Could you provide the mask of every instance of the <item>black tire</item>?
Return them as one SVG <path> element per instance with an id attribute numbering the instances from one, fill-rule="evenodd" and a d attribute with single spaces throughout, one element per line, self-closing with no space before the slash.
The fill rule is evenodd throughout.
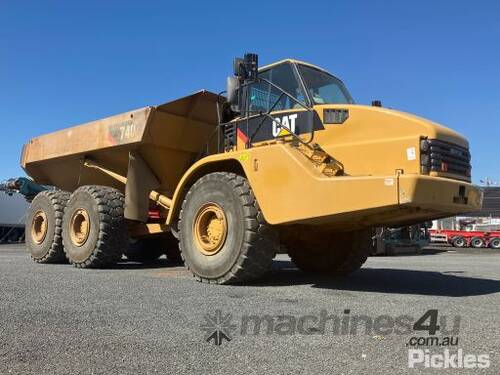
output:
<path id="1" fill-rule="evenodd" d="M 124 254 L 128 260 L 136 262 L 151 262 L 156 260 L 162 256 L 164 252 L 161 240 L 156 238 L 144 238 L 142 239 L 131 239 L 128 248 L 124 252 Z"/>
<path id="2" fill-rule="evenodd" d="M 128 260 L 139 262 L 151 262 L 156 260 L 165 254 L 169 262 L 176 263 L 182 262 L 177 239 L 172 234 L 168 233 L 169 234 L 155 236 L 155 237 L 139 239 L 130 241 L 130 245 L 124 253 Z"/>
<path id="3" fill-rule="evenodd" d="M 452 240 L 452 245 L 455 247 L 459 248 L 463 248 L 467 246 L 467 244 L 464 238 L 465 237 L 459 236 L 454 236 Z"/>
<path id="4" fill-rule="evenodd" d="M 470 242 L 470 246 L 474 248 L 480 248 L 484 247 L 485 243 L 483 238 L 479 237 L 473 237 Z"/>
<path id="5" fill-rule="evenodd" d="M 489 245 L 492 249 L 500 249 L 500 237 L 495 237 L 491 239 Z"/>
<path id="6" fill-rule="evenodd" d="M 119 191 L 110 187 L 100 186 L 82 186 L 72 194 L 67 204 L 63 220 L 63 238 L 64 250 L 70 263 L 79 268 L 99 268 L 113 264 L 121 258 L 123 251 L 127 248 L 129 240 L 124 218 L 124 195 Z M 72 225 L 72 219 L 81 209 L 86 211 L 90 223 L 87 230 L 88 235 L 85 241 L 79 246 L 71 237 Z"/>
<path id="7" fill-rule="evenodd" d="M 246 179 L 239 175 L 227 172 L 217 172 L 208 174 L 199 179 L 190 189 L 185 197 L 179 217 L 179 236 L 181 255 L 187 267 L 198 281 L 221 284 L 236 283 L 257 279 L 267 272 L 271 267 L 273 258 L 279 244 L 277 234 L 273 228 L 265 222 L 257 201 Z M 216 205 L 225 214 L 226 232 L 225 239 L 220 241 L 219 250 L 212 255 L 205 255 L 197 242 L 194 226 L 200 212 L 207 204 Z"/>
<path id="8" fill-rule="evenodd" d="M 69 193 L 63 191 L 53 190 L 48 190 L 39 193 L 32 201 L 28 210 L 26 220 L 26 245 L 33 260 L 38 263 L 56 263 L 65 261 L 65 255 L 63 250 L 62 237 L 62 222 L 65 207 L 70 195 Z M 45 216 L 45 222 L 46 230 L 40 229 L 39 225 L 42 225 L 39 219 L 43 221 Z M 35 229 L 39 234 L 41 230 L 46 234 L 38 237 L 33 232 Z"/>
<path id="9" fill-rule="evenodd" d="M 289 255 L 296 266 L 303 271 L 309 273 L 319 273 L 340 276 L 345 276 L 361 268 L 370 253 L 372 244 L 372 233 L 371 229 L 365 229 L 356 231 L 337 233 L 315 233 L 300 235 L 301 231 L 298 231 L 294 237 L 289 239 L 287 246 L 289 250 Z"/>
<path id="10" fill-rule="evenodd" d="M 179 242 L 173 235 L 169 237 L 168 244 L 166 247 L 165 252 L 168 261 L 173 264 L 183 264 L 183 261 L 179 247 Z"/>
<path id="11" fill-rule="evenodd" d="M 454 246 L 453 244 L 455 239 L 460 236 L 453 235 L 455 236 L 451 236 L 448 240 L 447 242 L 452 245 Z"/>

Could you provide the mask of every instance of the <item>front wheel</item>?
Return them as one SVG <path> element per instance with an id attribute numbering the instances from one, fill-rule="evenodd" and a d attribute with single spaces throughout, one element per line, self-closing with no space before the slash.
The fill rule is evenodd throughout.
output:
<path id="1" fill-rule="evenodd" d="M 186 266 L 193 274 L 198 281 L 222 284 L 242 282 L 258 278 L 270 269 L 275 252 L 278 247 L 278 238 L 272 227 L 265 222 L 257 201 L 247 180 L 243 177 L 234 173 L 222 172 L 217 172 L 203 176 L 189 190 L 182 205 L 179 221 L 179 237 L 181 254 Z"/>

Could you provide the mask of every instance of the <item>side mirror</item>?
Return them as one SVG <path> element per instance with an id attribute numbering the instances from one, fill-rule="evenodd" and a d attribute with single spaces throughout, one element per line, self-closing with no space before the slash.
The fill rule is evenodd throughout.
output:
<path id="1" fill-rule="evenodd" d="M 239 80 L 237 77 L 233 77 L 231 76 L 227 78 L 227 100 L 229 104 L 233 107 L 233 106 L 237 107 L 239 104 L 239 96 L 238 94 L 240 85 Z"/>

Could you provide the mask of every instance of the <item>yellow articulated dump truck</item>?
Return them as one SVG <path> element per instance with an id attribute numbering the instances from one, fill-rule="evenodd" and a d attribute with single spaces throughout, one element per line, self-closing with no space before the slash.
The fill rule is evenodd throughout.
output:
<path id="1" fill-rule="evenodd" d="M 41 192 L 32 202 L 27 216 L 26 243 L 33 259 L 40 263 L 54 262 L 66 259 L 78 268 L 105 267 L 125 256 L 132 260 L 147 261 L 165 254 L 169 260 L 182 260 L 198 281 L 220 284 L 243 282 L 258 278 L 271 268 L 272 260 L 280 246 L 286 249 L 296 265 L 304 271 L 346 275 L 360 268 L 371 251 L 372 227 L 407 225 L 480 209 L 482 202 L 481 191 L 471 184 L 471 165 L 467 139 L 456 132 L 420 117 L 384 108 L 374 102 L 372 106 L 356 105 L 342 81 L 315 65 L 289 59 L 259 68 L 257 55 L 247 54 L 234 62 L 234 75 L 228 78 L 226 95 L 203 91 L 160 105 L 143 108 L 34 138 L 24 146 L 21 165 L 36 183 L 56 186 L 56 190 Z"/>

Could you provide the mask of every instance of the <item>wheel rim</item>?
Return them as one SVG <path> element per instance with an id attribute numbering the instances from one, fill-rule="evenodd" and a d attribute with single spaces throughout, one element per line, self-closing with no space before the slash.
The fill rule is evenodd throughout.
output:
<path id="1" fill-rule="evenodd" d="M 494 239 L 491 243 L 491 247 L 495 249 L 496 249 L 500 248 L 500 239 Z"/>
<path id="2" fill-rule="evenodd" d="M 209 256 L 215 255 L 220 251 L 224 244 L 227 236 L 227 222 L 225 214 L 222 208 L 218 204 L 210 202 L 201 207 L 196 214 L 194 223 L 193 232 L 194 239 L 198 249 L 203 254 Z"/>
<path id="3" fill-rule="evenodd" d="M 47 217 L 44 211 L 40 211 L 42 210 L 36 212 L 32 220 L 31 233 L 32 240 L 37 244 L 41 244 L 44 240 L 46 236 L 48 228 L 48 224 Z"/>
<path id="4" fill-rule="evenodd" d="M 87 240 L 89 236 L 90 230 L 90 218 L 88 213 L 85 209 L 81 208 L 75 211 L 72 216 L 70 222 L 70 226 L 69 230 L 70 234 L 70 238 L 73 244 L 79 247 L 84 245 Z"/>

